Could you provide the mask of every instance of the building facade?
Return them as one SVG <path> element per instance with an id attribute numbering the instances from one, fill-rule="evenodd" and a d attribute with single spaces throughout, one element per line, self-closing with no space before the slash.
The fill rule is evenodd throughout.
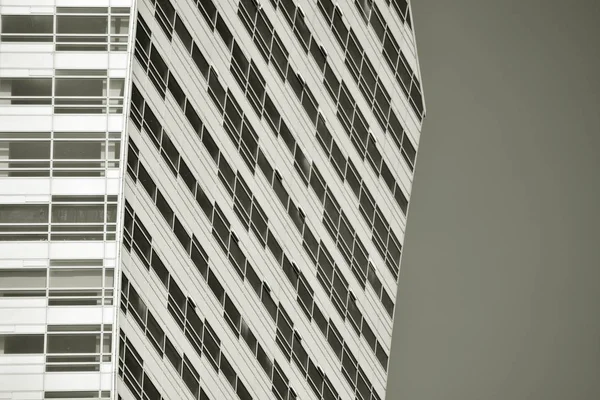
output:
<path id="1" fill-rule="evenodd" d="M 402 247 L 424 107 L 410 7 L 406 0 L 88 0 L 0 0 L 0 399 L 325 399 L 384 399 Z"/>

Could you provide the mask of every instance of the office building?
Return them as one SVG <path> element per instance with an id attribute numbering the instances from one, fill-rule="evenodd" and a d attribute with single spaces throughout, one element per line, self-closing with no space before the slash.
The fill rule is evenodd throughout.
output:
<path id="1" fill-rule="evenodd" d="M 402 249 L 420 131 L 425 112 L 410 7 L 404 0 L 158 0 L 0 0 L 0 399 L 325 399 L 384 399 Z"/>

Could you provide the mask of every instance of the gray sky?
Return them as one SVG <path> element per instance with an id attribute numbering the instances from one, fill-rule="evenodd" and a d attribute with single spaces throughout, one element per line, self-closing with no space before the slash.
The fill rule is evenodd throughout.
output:
<path id="1" fill-rule="evenodd" d="M 508 400 L 600 399 L 600 212 L 600 61 L 600 1 L 518 0 L 413 0 L 413 11 L 428 113 L 421 139 L 400 280 L 387 400 Z"/>

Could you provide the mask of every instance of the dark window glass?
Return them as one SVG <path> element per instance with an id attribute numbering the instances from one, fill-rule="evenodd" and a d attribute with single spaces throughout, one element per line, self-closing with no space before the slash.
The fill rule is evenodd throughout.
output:
<path id="1" fill-rule="evenodd" d="M 183 22 L 179 16 L 176 16 L 175 23 L 175 30 L 177 34 L 182 42 L 184 47 L 191 53 L 192 49 L 193 41 L 191 35 L 185 26 Z"/>
<path id="2" fill-rule="evenodd" d="M 57 27 L 56 29 L 57 33 L 72 34 L 108 34 L 108 18 L 105 16 L 62 15 L 56 16 L 56 23 Z"/>
<path id="3" fill-rule="evenodd" d="M 174 220 L 174 226 L 173 230 L 176 236 L 188 254 L 189 254 L 191 242 L 191 239 L 189 235 L 186 230 L 177 217 L 175 217 Z"/>
<path id="4" fill-rule="evenodd" d="M 268 291 L 264 285 L 263 286 L 262 297 L 262 301 L 273 320 L 277 319 L 276 318 L 278 308 L 276 304 L 272 298 L 269 291 Z"/>
<path id="5" fill-rule="evenodd" d="M 389 316 L 392 317 L 393 315 L 394 308 L 394 304 L 392 300 L 385 289 L 384 289 L 382 293 L 382 297 L 381 300 Z"/>
<path id="6" fill-rule="evenodd" d="M 210 134 L 205 130 L 203 133 L 202 141 L 206 148 L 209 153 L 215 162 L 218 162 L 219 154 L 219 149 L 216 143 Z"/>
<path id="7" fill-rule="evenodd" d="M 199 382 L 197 378 L 193 372 L 192 372 L 191 368 L 188 364 L 188 362 L 185 362 L 183 368 L 182 378 L 186 385 L 196 399 L 198 397 L 199 387 Z"/>
<path id="8" fill-rule="evenodd" d="M 207 259 L 204 253 L 201 248 L 199 248 L 194 242 L 191 249 L 191 258 L 194 264 L 203 277 L 206 277 L 208 265 Z"/>
<path id="9" fill-rule="evenodd" d="M 229 296 L 225 295 L 225 313 L 228 317 L 233 325 L 236 331 L 240 330 L 241 319 L 241 315 Z"/>
<path id="10" fill-rule="evenodd" d="M 157 194 L 156 203 L 157 207 L 167 222 L 167 223 L 171 228 L 173 225 L 174 212 L 173 211 L 160 191 L 158 191 Z"/>
<path id="11" fill-rule="evenodd" d="M 241 319 L 241 334 L 245 341 L 248 346 L 253 354 L 255 354 L 257 341 L 255 336 L 250 329 L 250 328 L 244 319 Z"/>
<path id="12" fill-rule="evenodd" d="M 235 388 L 236 376 L 237 378 L 236 374 L 228 360 L 226 358 L 224 354 L 222 354 L 221 357 L 220 361 L 220 365 L 221 371 L 233 388 Z"/>
<path id="13" fill-rule="evenodd" d="M 167 357 L 175 369 L 179 372 L 181 371 L 182 362 L 182 358 L 177 350 L 168 338 L 166 338 L 165 347 L 165 353 Z"/>
<path id="14" fill-rule="evenodd" d="M 52 223 L 99 223 L 104 222 L 104 205 L 85 205 L 75 204 L 71 205 L 61 204 L 53 204 L 52 209 Z"/>
<path id="15" fill-rule="evenodd" d="M 272 232 L 269 232 L 269 235 L 267 240 L 267 244 L 270 250 L 275 258 L 279 265 L 282 261 L 283 251 L 277 240 L 274 236 Z"/>
<path id="16" fill-rule="evenodd" d="M 388 356 L 385 351 L 381 346 L 382 345 L 378 344 L 376 352 L 376 355 L 379 361 L 384 368 L 386 370 L 387 370 Z"/>
<path id="17" fill-rule="evenodd" d="M 315 321 L 317 325 L 323 334 L 326 336 L 328 323 L 327 320 L 315 303 L 315 305 L 313 309 L 313 318 Z"/>
<path id="18" fill-rule="evenodd" d="M 44 334 L 7 334 L 5 335 L 0 335 L 0 354 L 10 355 L 11 354 L 40 354 L 44 352 Z"/>
<path id="19" fill-rule="evenodd" d="M 210 270 L 208 281 L 209 286 L 214 294 L 221 304 L 223 304 L 224 298 L 224 294 L 225 296 L 224 290 L 218 279 L 214 273 L 213 270 Z"/>
<path id="20" fill-rule="evenodd" d="M 217 21 L 216 24 L 216 29 L 227 46 L 230 49 L 232 45 L 233 41 L 233 37 L 226 23 L 221 15 L 218 15 Z"/>
<path id="21" fill-rule="evenodd" d="M 268 376 L 270 377 L 272 372 L 273 367 L 273 363 L 272 362 L 267 355 L 260 344 L 258 344 L 257 351 L 257 358 L 261 366 Z"/>
<path id="22" fill-rule="evenodd" d="M 166 268 L 161 260 L 157 255 L 157 254 L 153 252 L 152 256 L 152 260 L 151 264 L 153 269 L 159 278 L 163 283 L 167 287 L 169 274 Z"/>
<path id="23" fill-rule="evenodd" d="M 147 319 L 147 327 L 149 335 L 153 338 L 161 349 L 163 348 L 165 335 L 162 328 L 158 322 L 150 312 L 148 312 Z"/>
<path id="24" fill-rule="evenodd" d="M 53 34 L 53 15 L 1 15 L 1 33 L 6 34 Z"/>
<path id="25" fill-rule="evenodd" d="M 240 380 L 239 381 L 238 379 L 236 392 L 240 400 L 252 400 L 252 398 L 250 394 L 246 388 Z"/>
<path id="26" fill-rule="evenodd" d="M 215 367 L 218 365 L 220 352 L 220 348 L 218 343 L 216 339 L 209 332 L 209 330 L 205 329 L 203 339 L 204 347 L 207 352 L 210 356 L 209 358 L 211 362 L 216 363 Z"/>
<path id="27" fill-rule="evenodd" d="M 260 279 L 252 267 L 250 263 L 248 263 L 246 267 L 246 278 L 255 291 L 258 296 L 260 297 L 261 290 L 262 286 L 262 283 Z"/>
<path id="28" fill-rule="evenodd" d="M 168 87 L 171 94 L 177 103 L 181 108 L 183 110 L 186 102 L 186 98 L 184 93 L 181 87 L 172 74 L 170 74 L 168 80 Z"/>
<path id="29" fill-rule="evenodd" d="M 196 44 L 193 45 L 192 54 L 192 58 L 198 68 L 203 76 L 207 79 L 209 71 L 209 66 L 208 62 Z"/>
<path id="30" fill-rule="evenodd" d="M 0 207 L 0 223 L 12 224 L 17 223 L 48 223 L 49 215 L 49 207 L 47 204 L 43 205 L 27 204 L 2 204 Z"/>

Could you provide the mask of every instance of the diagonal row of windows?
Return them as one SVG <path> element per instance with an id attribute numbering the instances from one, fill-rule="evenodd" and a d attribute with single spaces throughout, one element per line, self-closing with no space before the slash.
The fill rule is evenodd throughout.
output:
<path id="1" fill-rule="evenodd" d="M 318 7 L 339 44 L 345 56 L 345 63 L 368 101 L 373 99 L 361 86 L 376 81 L 381 82 L 374 71 L 367 57 L 361 44 L 353 30 L 347 27 L 343 20 L 343 14 L 339 6 L 331 0 L 317 0 Z M 388 35 L 385 42 L 381 39 L 384 44 L 383 54 L 407 98 L 412 109 L 421 121 L 424 116 L 424 109 L 420 83 L 392 36 Z M 389 94 L 386 99 L 376 96 L 378 102 L 385 101 L 380 106 L 389 106 Z M 380 116 L 375 113 L 379 120 Z M 290 2 L 293 0 L 285 0 Z"/>
<path id="2" fill-rule="evenodd" d="M 324 78 L 324 85 L 337 108 L 336 115 L 363 161 L 366 159 L 378 177 L 382 177 L 403 213 L 406 214 L 408 202 L 405 195 L 382 157 L 363 115 L 343 81 L 337 78 L 327 59 L 327 54 L 310 33 L 301 10 L 291 14 L 284 14 L 305 52 L 310 52 Z M 376 102 L 371 102 L 375 106 L 384 108 L 375 113 L 384 131 L 391 132 L 402 151 L 403 156 L 411 170 L 414 164 L 415 150 L 396 115 L 391 111 L 389 97 L 383 85 L 378 85 Z M 261 52 L 267 63 L 274 61 L 282 79 L 288 82 L 298 97 L 305 90 L 301 102 L 312 121 L 316 124 L 316 118 L 319 107 L 302 77 L 289 68 L 288 51 L 284 48 L 283 57 L 275 57 L 276 52 Z M 278 36 L 264 11 L 258 8 L 254 0 L 244 0 L 239 2 L 238 15 L 256 44 L 261 40 L 273 41 L 273 50 Z M 295 9 L 293 2 L 287 2 L 287 8 Z M 266 29 L 259 29 L 262 23 L 266 24 Z M 381 119 L 389 114 L 389 121 Z"/>
<path id="3" fill-rule="evenodd" d="M 393 7 L 395 11 L 396 11 L 402 22 L 406 23 L 410 27 L 412 28 L 412 23 L 411 19 L 410 8 L 408 0 L 384 0 L 389 7 Z M 370 0 L 365 0 L 368 1 Z"/>
<path id="4" fill-rule="evenodd" d="M 299 165 L 305 164 L 299 162 L 299 155 L 302 153 L 297 148 L 296 155 L 296 162 L 295 167 L 302 174 L 306 173 L 310 174 L 312 169 L 312 176 L 308 175 L 304 178 L 305 184 L 310 183 L 322 203 L 325 207 L 326 203 L 325 193 L 330 200 L 328 204 L 335 205 L 324 211 L 324 223 L 334 240 L 338 239 L 337 243 L 349 265 L 352 264 L 352 269 L 363 289 L 365 288 L 365 281 L 368 281 L 380 299 L 390 317 L 393 315 L 393 302 L 383 287 L 372 265 L 368 263 L 368 255 L 359 241 L 355 240 L 355 235 L 346 217 L 339 211 L 339 206 L 324 183 L 322 178 L 314 166 L 305 173 Z M 188 120 L 203 142 L 206 142 L 205 146 L 213 158 L 217 163 L 218 150 L 209 134 L 205 139 L 203 124 L 198 115 L 185 96 L 176 101 L 181 107 Z M 290 209 L 292 208 L 291 199 L 280 183 L 280 178 L 274 179 L 273 175 L 277 176 L 264 157 L 259 157 L 258 163 L 265 173 L 268 181 L 271 184 L 283 203 L 286 210 L 288 210 L 288 199 L 290 202 Z M 390 237 L 385 239 L 388 243 L 388 250 L 387 265 L 391 270 L 393 266 L 398 267 L 400 256 L 400 246 L 398 242 L 388 230 L 379 229 L 378 234 L 385 234 Z M 221 112 L 226 116 L 223 123 L 232 140 L 236 140 L 236 135 L 240 135 L 239 131 L 232 128 L 229 122 L 228 112 L 230 112 L 229 104 L 233 100 L 228 90 L 224 101 L 226 105 Z M 235 174 L 231 173 L 231 168 L 226 166 L 222 168 L 221 180 L 225 180 L 230 195 L 234 188 Z M 153 142 L 158 145 L 157 137 L 160 135 L 160 123 L 158 123 L 152 111 L 149 111 L 149 119 L 148 124 L 154 138 L 152 138 Z M 226 91 L 221 87 L 217 78 L 209 80 L 208 90 L 211 98 L 215 99 L 214 92 L 221 93 Z M 381 354 L 380 360 L 386 360 L 381 362 L 384 367 L 387 365 L 387 356 L 381 346 L 377 346 L 377 352 L 375 349 L 375 343 L 370 340 L 370 346 L 376 354 Z M 134 105 L 131 110 L 141 109 L 143 104 L 141 99 L 138 101 L 138 90 L 134 88 Z M 172 74 L 166 70 L 168 78 L 168 90 L 172 87 L 181 87 L 176 82 Z M 317 247 L 310 256 L 315 263 L 318 249 L 318 243 L 312 234 L 308 231 L 308 235 L 313 239 L 308 241 L 317 243 Z M 333 268 L 323 269 L 328 272 L 324 275 L 329 277 L 327 281 L 332 281 Z M 345 318 L 347 310 L 346 305 L 346 295 L 342 303 L 343 311 L 343 317 Z M 149 48 L 151 54 L 156 54 L 155 57 L 159 57 L 155 47 L 150 43 Z M 363 315 L 359 313 L 357 332 L 360 332 L 360 326 Z M 212 68 L 202 75 L 206 76 L 213 76 L 213 69 Z M 295 224 L 302 235 L 303 225 L 295 222 Z M 342 278 L 344 288 L 348 293 L 348 286 L 346 281 Z M 376 223 L 383 221 L 377 214 L 375 218 Z M 152 71 L 152 56 L 149 60 L 150 65 L 148 71 Z M 327 293 L 332 293 L 332 286 L 330 282 Z M 298 212 L 290 213 L 293 221 Z M 264 247 L 265 235 L 261 235 L 263 240 L 259 239 Z M 179 94 L 170 90 L 171 94 L 175 97 Z M 285 191 L 285 195 L 280 195 L 281 190 Z M 381 223 L 375 226 L 379 227 L 385 226 Z M 339 231 L 336 224 L 339 222 L 340 226 Z M 335 268 L 337 273 L 341 275 L 336 266 Z M 138 123 L 138 127 L 141 126 L 141 119 Z M 143 32 L 142 29 L 138 29 L 138 33 Z M 342 236 L 341 231 L 348 234 Z M 245 158 L 248 163 L 252 162 L 247 158 Z M 246 119 L 244 118 L 244 127 L 246 124 Z M 258 148 L 259 156 L 262 152 Z M 376 213 L 372 207 L 371 212 Z M 306 230 L 303 237 L 307 236 Z M 252 167 L 253 171 L 255 167 L 253 163 Z M 267 167 L 267 173 L 263 170 Z M 332 232 L 334 228 L 338 232 Z M 264 168 L 262 164 L 267 163 Z M 261 209 L 260 214 L 264 214 Z M 242 219 L 247 221 L 247 217 Z M 369 327 L 367 331 L 372 331 Z M 244 223 L 245 227 L 249 224 Z M 240 153 L 244 156 L 244 152 Z M 170 168 L 175 171 L 173 167 Z"/>
<path id="5" fill-rule="evenodd" d="M 246 276 L 253 288 L 277 326 L 276 342 L 283 351 L 284 342 L 289 346 L 293 346 L 294 360 L 311 386 L 317 397 L 327 400 L 339 399 L 337 392 L 327 377 L 314 362 L 309 359 L 298 335 L 293 329 L 293 325 L 281 304 L 277 305 L 271 296 L 269 287 L 257 276 L 251 266 L 246 264 Z M 273 384 L 273 391 L 280 399 L 291 400 L 296 398 L 294 391 L 289 386 L 289 381 L 275 360 L 271 360 L 228 295 L 211 268 L 207 265 L 209 261 L 201 256 L 191 260 L 223 308 L 226 321 L 236 337 L 242 337 L 261 367 Z M 125 246 L 129 251 L 132 247 L 147 268 L 152 268 L 157 274 L 169 292 L 169 310 L 182 330 L 188 325 L 185 319 L 185 307 L 189 307 L 189 301 L 175 282 L 157 253 L 138 216 L 136 216 L 131 206 L 126 204 L 126 218 L 132 222 L 126 225 L 125 235 L 126 237 Z M 148 249 L 151 255 L 151 260 L 146 259 L 139 247 L 144 247 Z M 213 352 L 213 359 L 218 361 L 218 354 Z M 286 360 L 291 361 L 289 355 Z"/>
<path id="6" fill-rule="evenodd" d="M 325 149 L 323 137 L 328 137 L 330 144 L 326 151 L 341 178 L 346 178 L 360 201 L 359 210 L 371 228 L 373 242 L 393 275 L 397 278 L 399 269 L 401 245 L 349 158 L 347 162 L 325 125 L 321 115 L 318 120 L 315 124 L 317 136 Z M 230 40 L 228 44 L 232 51 L 233 56 L 230 69 L 245 92 L 248 100 L 260 117 L 268 116 L 267 120 L 276 136 L 280 135 L 296 159 L 295 167 L 306 186 L 309 182 L 310 169 L 317 169 L 303 154 L 270 98 L 265 92 L 265 81 L 253 62 L 248 62 L 236 41 Z M 234 143 L 244 141 L 255 151 L 257 146 L 253 131 L 240 111 L 236 101 L 232 97 L 230 91 L 222 88 L 216 75 L 206 61 L 178 16 L 173 13 L 174 29 L 191 55 L 203 76 L 208 79 L 209 86 L 208 91 L 225 118 L 224 127 Z M 329 204 L 335 204 L 335 217 L 325 214 L 326 198 L 320 192 L 316 192 L 324 208 L 324 223 L 349 265 L 353 253 L 364 255 L 365 261 L 359 264 L 362 268 L 355 267 L 356 259 L 351 267 L 363 289 L 368 276 L 373 274 L 374 278 L 368 280 L 386 308 L 390 309 L 391 298 L 383 288 L 372 267 L 368 273 L 367 261 L 369 256 L 346 216 L 334 200 Z M 148 33 L 144 32 L 144 37 L 139 41 L 151 53 L 156 52 L 151 45 Z M 334 198 L 327 185 L 320 185 L 329 197 Z M 159 20 L 164 13 L 158 6 L 155 15 Z M 247 150 L 241 154 L 248 163 L 247 146 L 238 147 Z M 226 42 L 230 36 L 220 30 L 221 36 Z M 186 98 L 181 94 L 181 100 L 177 102 L 183 107 Z M 255 164 L 248 165 L 254 173 Z M 142 22 L 141 27 L 147 31 L 146 25 Z M 172 75 L 168 76 L 171 83 Z"/>
<path id="7" fill-rule="evenodd" d="M 283 252 L 272 233 L 268 232 L 267 245 L 298 292 L 297 300 L 309 318 L 312 317 L 340 360 L 347 360 L 353 368 L 341 368 L 352 387 L 364 390 L 360 383 L 364 381 L 367 388 L 372 387 L 368 379 L 363 377 L 362 370 L 331 320 L 327 320 L 314 301 L 312 289 Z M 270 315 L 280 325 L 280 315 L 289 315 L 271 298 L 268 286 L 261 281 L 239 246 L 237 238 L 231 230 L 230 225 L 216 203 L 214 207 L 195 179 L 192 177 L 184 180 L 197 190 L 195 196 L 213 227 L 212 233 L 238 274 L 242 280 L 247 279 Z M 155 202 L 162 214 L 173 227 L 170 221 L 177 220 L 169 206 L 159 206 L 158 200 L 164 198 L 148 174 L 139 157 L 135 144 L 131 140 L 128 159 L 128 172 L 133 179 L 137 178 Z M 356 300 L 344 287 L 343 278 L 336 273 L 333 299 L 340 301 L 339 297 L 348 298 L 348 313 L 357 333 L 360 325 L 356 322 L 363 318 L 355 304 Z M 195 236 L 191 251 L 187 247 L 189 236 L 184 231 L 176 235 L 202 274 L 206 267 L 205 254 Z M 363 335 L 374 351 L 383 367 L 387 366 L 388 356 L 376 340 L 372 331 L 364 320 L 361 328 Z M 277 341 L 289 362 L 291 355 L 292 337 L 288 335 Z M 331 265 L 325 254 L 321 251 L 319 260 L 321 265 Z M 125 216 L 126 244 L 128 240 L 127 231 L 133 222 Z M 145 257 L 150 257 L 150 244 L 143 246 Z M 289 331 L 293 330 L 293 323 L 290 322 Z M 361 372 L 357 376 L 357 369 Z"/>
<path id="8" fill-rule="evenodd" d="M 359 310 L 354 296 L 348 288 L 348 284 L 322 243 L 316 239 L 306 223 L 299 208 L 293 204 L 278 175 L 269 164 L 261 151 L 259 157 L 259 166 L 302 236 L 302 246 L 316 267 L 318 280 L 330 298 L 336 309 L 344 320 L 348 319 L 358 335 L 362 334 L 384 369 L 387 369 L 388 356 Z M 264 217 L 264 213 L 241 176 L 233 170 L 217 147 L 203 124 L 198 134 L 200 139 L 218 167 L 218 175 L 234 202 L 234 210 L 246 229 L 250 227 L 261 245 L 268 248 L 298 293 L 298 301 L 309 319 L 314 318 L 317 323 L 323 319 L 320 311 L 314 301 L 314 291 L 284 253 L 273 233 L 268 228 L 268 220 Z M 229 223 L 216 206 L 214 215 L 211 204 L 178 152 L 172 156 L 179 160 L 180 169 L 179 173 L 184 181 L 215 228 L 212 233 L 227 254 L 227 242 L 234 245 L 228 250 L 233 253 L 232 262 L 242 279 L 245 259 L 236 241 L 229 241 Z M 146 115 L 150 117 L 157 135 L 168 136 L 160 124 L 137 88 L 133 85 L 132 104 L 132 121 L 151 137 L 156 134 L 149 133 Z M 130 170 L 135 173 L 138 160 L 137 151 L 130 146 L 128 162 Z M 390 316 L 393 311 L 393 304 L 386 292 L 384 303 Z M 369 277 L 371 284 L 376 285 L 381 290 L 381 284 L 371 271 Z M 166 162 L 168 158 L 157 144 L 158 149 Z M 142 165 L 140 177 L 147 174 Z M 319 326 L 322 331 L 326 332 L 326 327 Z M 149 185 L 149 190 L 154 190 L 154 185 Z M 311 181 L 317 182 L 314 174 Z M 139 178 L 143 185 L 145 179 Z M 368 265 L 365 257 L 364 266 Z M 368 263 L 370 271 L 373 267 Z"/>
<path id="9" fill-rule="evenodd" d="M 198 315 L 194 304 L 189 298 L 187 299 L 170 275 L 170 281 L 168 287 L 168 300 L 166 305 L 167 309 L 190 343 L 196 351 L 198 358 L 204 353 L 217 374 L 221 372 L 241 400 L 252 400 L 251 395 L 221 350 L 221 342 L 207 321 L 202 321 Z M 176 372 L 182 379 L 194 397 L 202 399 L 207 398 L 200 386 L 200 375 L 188 357 L 178 351 L 161 326 L 161 321 L 156 318 L 124 273 L 121 280 L 121 311 L 125 314 L 129 313 L 139 326 L 161 358 L 166 357 Z"/>
<path id="10" fill-rule="evenodd" d="M 330 160 L 341 179 L 347 181 L 359 200 L 359 211 L 373 232 L 372 239 L 377 249 L 395 278 L 398 279 L 401 246 L 383 215 L 358 174 L 350 159 L 345 157 L 326 126 L 325 120 L 314 101 L 314 97 L 301 76 L 293 71 L 291 67 L 286 72 L 287 76 L 282 78 L 288 82 L 316 126 L 316 134 L 319 144 Z M 343 81 L 341 87 L 337 84 L 340 95 L 340 105 L 345 104 L 349 107 L 344 107 L 349 114 L 338 111 L 337 115 L 356 148 L 363 157 L 368 159 L 370 164 L 383 178 L 390 189 L 395 195 L 395 199 L 403 212 L 407 212 L 408 202 L 387 164 L 383 160 L 376 146 L 375 140 L 369 132 L 364 118 L 357 107 L 354 119 L 346 115 L 352 116 L 355 104 Z M 324 62 L 320 67 L 327 66 L 326 71 L 332 71 L 325 59 L 324 54 L 316 42 L 312 40 L 311 53 L 315 59 Z M 295 142 L 282 120 L 279 133 L 294 155 L 294 148 Z M 274 124 L 279 122 L 281 116 L 277 112 L 274 117 L 270 116 Z M 234 43 L 233 50 L 234 59 L 237 63 L 241 56 L 236 57 L 236 47 Z M 256 22 L 263 11 L 257 11 Z M 266 56 L 265 60 L 269 62 L 274 59 Z M 245 15 L 240 7 L 239 16 Z M 246 25 L 250 32 L 255 28 Z M 246 16 L 241 19 L 249 24 L 244 18 L 250 18 Z M 286 58 L 285 66 L 289 65 Z M 408 140 L 405 134 L 403 140 Z M 338 95 L 331 93 L 334 98 Z M 335 81 L 335 76 L 331 75 Z"/>
<path id="11" fill-rule="evenodd" d="M 341 180 L 347 182 L 359 201 L 359 211 L 372 232 L 372 240 L 381 256 L 393 275 L 397 280 L 399 270 L 401 245 L 379 207 L 349 157 L 344 156 L 339 146 L 328 128 L 324 117 L 321 113 L 316 111 L 318 107 L 309 88 L 298 74 L 290 67 L 287 71 L 287 77 L 285 81 L 289 83 L 315 126 L 315 133 L 319 143 Z M 280 136 L 296 160 L 296 168 L 307 185 L 310 168 L 316 169 L 315 165 L 303 154 L 292 134 L 278 112 L 275 110 L 270 113 L 267 112 L 269 124 L 276 135 Z M 338 229 L 338 219 L 328 215 L 332 224 L 325 225 L 329 230 L 334 229 L 333 239 L 338 243 L 338 248 L 348 260 L 348 251 L 353 249 L 351 245 L 346 245 L 340 238 L 351 237 L 350 243 L 356 238 L 358 244 L 362 249 L 362 244 L 356 236 L 354 229 L 349 223 L 343 211 L 337 206 L 337 202 L 333 200 L 332 204 L 336 204 L 334 214 L 340 214 L 340 225 Z M 238 45 L 234 42 L 232 47 L 233 53 L 231 68 L 239 84 L 243 87 L 244 83 L 239 76 L 241 72 L 236 73 L 246 61 Z M 394 185 L 394 179 L 390 170 L 384 162 L 382 169 L 382 175 L 389 185 Z M 399 196 L 395 199 L 407 207 L 406 199 L 397 185 L 396 189 Z M 323 206 L 327 206 L 326 198 L 320 191 L 316 193 Z M 270 98 L 265 94 L 265 109 L 269 111 Z M 365 274 L 360 274 L 359 282 L 364 286 Z M 373 287 L 379 298 L 379 285 Z M 345 227 L 349 230 L 348 235 L 342 235 Z M 330 196 L 330 191 L 325 184 L 325 192 Z M 376 149 L 373 145 L 367 149 Z M 251 73 L 248 78 L 251 82 Z M 255 65 L 251 60 L 250 64 Z"/>
<path id="12" fill-rule="evenodd" d="M 159 391 L 144 369 L 144 363 L 142 357 L 122 330 L 120 330 L 119 341 L 119 359 L 118 374 L 128 388 L 136 400 L 166 400 L 167 398 L 161 395 Z M 191 390 L 190 386 L 193 382 L 194 374 L 195 370 L 187 358 L 181 373 L 187 387 Z M 210 400 L 203 389 L 199 389 L 193 396 L 199 400 Z M 171 355 L 180 357 L 173 346 Z M 167 338 L 169 344 L 171 343 Z"/>
<path id="13" fill-rule="evenodd" d="M 355 0 L 354 3 L 366 24 L 371 26 L 380 42 L 383 47 L 382 54 L 397 81 L 405 94 L 411 101 L 411 105 L 417 106 L 420 111 L 421 119 L 423 115 L 422 92 L 421 85 L 417 76 L 410 66 L 391 30 L 388 24 L 376 3 L 372 0 Z M 368 62 L 365 56 L 364 62 Z M 329 0 L 319 0 L 326 2 Z M 361 51 L 359 43 L 359 51 Z"/>

